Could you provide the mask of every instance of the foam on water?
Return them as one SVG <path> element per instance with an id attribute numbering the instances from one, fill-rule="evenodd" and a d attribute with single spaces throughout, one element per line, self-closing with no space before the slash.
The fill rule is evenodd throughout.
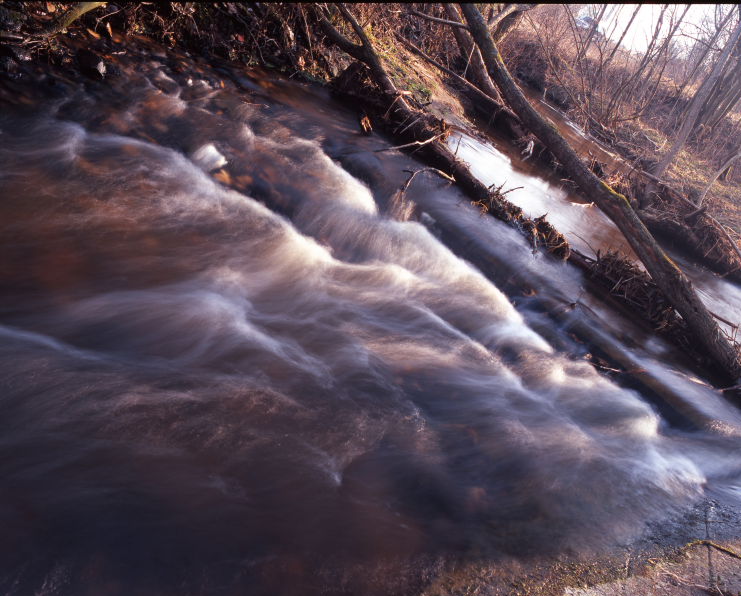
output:
<path id="1" fill-rule="evenodd" d="M 178 150 L 126 135 L 92 132 L 79 125 L 40 118 L 23 127 L 0 120 L 4 143 L 0 150 L 5 197 L 0 209 L 8 252 L 24 262 L 5 266 L 2 299 L 0 475 L 8 485 L 0 495 L 0 518 L 13 520 L 9 531 L 35 553 L 26 572 L 20 555 L 0 546 L 2 576 L 36 589 L 62 559 L 71 579 L 85 577 L 94 559 L 101 561 L 101 578 L 124 578 L 133 593 L 178 584 L 185 572 L 174 560 L 194 560 L 194 577 L 219 577 L 220 565 L 261 593 L 269 560 L 409 560 L 416 556 L 530 556 L 609 549 L 638 535 L 646 523 L 693 503 L 722 468 L 738 466 L 733 437 L 671 431 L 640 393 L 619 387 L 587 365 L 560 353 L 526 323 L 507 296 L 418 222 L 392 220 L 378 202 L 376 189 L 359 181 L 328 156 L 319 140 L 292 137 L 297 117 L 286 109 L 264 120 L 255 106 L 239 107 L 232 127 L 204 124 L 203 109 L 180 106 L 184 140 Z M 421 188 L 434 218 L 457 218 L 484 242 L 495 225 L 449 203 L 449 195 L 429 183 Z M 577 274 L 545 264 L 503 230 L 496 240 L 534 276 L 555 277 L 569 291 L 580 282 Z M 249 180 L 255 196 L 222 186 L 207 171 L 227 163 L 231 178 Z M 148 101 L 166 95 L 143 84 L 136 119 L 148 120 Z M 198 97 L 199 102 L 219 95 L 205 83 Z M 28 502 L 37 522 L 16 514 Z M 173 87 L 165 74 L 158 83 Z"/>

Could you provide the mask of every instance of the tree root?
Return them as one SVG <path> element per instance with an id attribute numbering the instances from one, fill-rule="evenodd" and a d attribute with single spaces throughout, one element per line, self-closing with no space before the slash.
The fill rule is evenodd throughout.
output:
<path id="1" fill-rule="evenodd" d="M 741 554 L 731 548 L 729 548 L 707 539 L 700 539 L 689 542 L 681 550 L 687 550 L 692 547 L 696 546 L 703 545 L 714 548 L 719 551 L 727 555 L 737 559 L 741 560 Z"/>

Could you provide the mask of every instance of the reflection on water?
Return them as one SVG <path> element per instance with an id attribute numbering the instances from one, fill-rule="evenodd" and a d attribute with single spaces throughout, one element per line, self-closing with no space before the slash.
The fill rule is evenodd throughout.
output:
<path id="1" fill-rule="evenodd" d="M 2 246 L 0 308 L 0 514 L 5 539 L 0 543 L 0 591 L 17 594 L 319 594 L 414 594 L 455 561 L 530 561 L 552 555 L 587 556 L 630 540 L 649 521 L 693 503 L 723 467 L 722 484 L 739 464 L 736 437 L 670 430 L 640 394 L 616 386 L 585 363 L 563 356 L 527 325 L 502 292 L 447 249 L 421 223 L 392 220 L 389 199 L 412 161 L 393 153 L 374 153 L 385 141 L 357 134 L 351 114 L 310 92 L 271 80 L 258 82 L 234 72 L 222 89 L 223 72 L 203 70 L 195 82 L 159 63 L 141 63 L 112 85 L 116 93 L 69 91 L 71 100 L 43 104 L 32 114 L 5 109 L 0 116 L 0 166 Z M 438 218 L 456 207 L 451 188 L 421 176 L 409 194 Z M 542 265 L 514 240 L 504 246 L 535 271 Z M 461 206 L 473 230 L 479 225 L 466 204 Z M 362 169 L 369 185 L 350 175 Z"/>
<path id="2" fill-rule="evenodd" d="M 472 172 L 487 185 L 504 186 L 502 190 L 507 191 L 506 198 L 523 209 L 526 215 L 534 218 L 547 214 L 549 222 L 567 237 L 572 246 L 585 254 L 594 255 L 597 250 L 615 250 L 634 257 L 633 252 L 622 235 L 608 218 L 592 203 L 585 203 L 582 199 L 550 181 L 518 168 L 521 162 L 514 165 L 512 159 L 489 144 L 472 138 L 464 134 L 450 136 L 448 143 L 451 149 L 456 150 L 459 157 L 470 165 Z"/>

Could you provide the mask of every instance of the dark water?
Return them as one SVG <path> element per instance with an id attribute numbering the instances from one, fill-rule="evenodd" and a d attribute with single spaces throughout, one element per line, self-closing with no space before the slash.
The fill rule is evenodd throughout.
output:
<path id="1" fill-rule="evenodd" d="M 554 557 L 585 558 L 626 545 L 646 527 L 694 504 L 710 489 L 730 500 L 739 498 L 739 415 L 705 385 L 660 359 L 661 346 L 637 355 L 692 399 L 712 404 L 724 431 L 674 429 L 640 393 L 622 388 L 545 341 L 491 282 L 445 247 L 393 194 L 416 164 L 380 138 L 359 135 L 355 114 L 320 93 L 294 84 L 178 59 L 152 58 L 152 49 L 131 47 L 118 60 L 122 73 L 103 86 L 41 81 L 29 97 L 4 86 L 0 119 L 0 254 L 0 594 L 419 594 L 459 564 L 526 565 Z M 555 294 L 582 293 L 578 273 L 533 254 L 514 232 L 477 212 L 442 179 L 420 174 L 406 196 L 431 218 L 456 225 L 495 257 L 504 255 L 534 280 L 549 278 Z"/>

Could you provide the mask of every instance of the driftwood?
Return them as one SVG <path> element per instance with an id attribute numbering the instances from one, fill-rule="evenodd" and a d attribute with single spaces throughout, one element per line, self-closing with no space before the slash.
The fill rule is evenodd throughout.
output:
<path id="1" fill-rule="evenodd" d="M 470 31 L 501 94 L 527 127 L 552 151 L 584 194 L 594 201 L 607 216 L 616 224 L 665 296 L 683 318 L 689 330 L 730 379 L 737 380 L 741 375 L 741 359 L 736 348 L 723 334 L 711 314 L 696 294 L 690 282 L 677 266 L 669 259 L 634 211 L 626 198 L 599 180 L 585 165 L 552 124 L 543 119 L 527 100 L 509 75 L 497 47 L 491 37 L 481 14 L 474 5 L 462 3 L 461 7 Z"/>

